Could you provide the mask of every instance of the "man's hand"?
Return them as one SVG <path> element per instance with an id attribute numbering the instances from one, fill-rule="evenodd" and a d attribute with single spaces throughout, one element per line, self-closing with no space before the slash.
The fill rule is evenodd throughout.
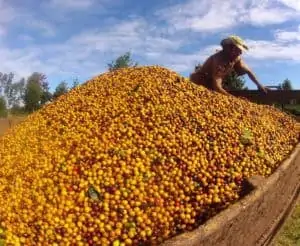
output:
<path id="1" fill-rule="evenodd" d="M 227 92 L 227 91 L 223 89 L 222 84 L 222 79 L 217 77 L 216 77 L 214 78 L 213 78 L 212 82 L 212 86 L 215 91 L 221 93 L 225 95 L 230 96 L 231 94 Z"/>
<path id="2" fill-rule="evenodd" d="M 258 89 L 261 90 L 266 94 L 268 93 L 269 90 L 270 92 L 270 89 L 261 85 L 258 85 Z"/>
<path id="3" fill-rule="evenodd" d="M 258 89 L 263 91 L 266 95 L 270 89 L 261 85 L 255 75 L 247 65 L 244 61 L 240 60 L 236 65 L 235 63 L 235 71 L 236 71 L 238 75 L 242 75 L 247 74 L 250 79 L 257 85 Z"/>

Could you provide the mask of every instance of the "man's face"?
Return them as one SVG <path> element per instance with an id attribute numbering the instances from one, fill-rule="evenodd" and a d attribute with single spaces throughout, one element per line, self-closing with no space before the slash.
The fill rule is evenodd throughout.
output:
<path id="1" fill-rule="evenodd" d="M 231 58 L 235 58 L 241 55 L 242 54 L 242 50 L 240 50 L 237 46 L 233 45 L 230 45 L 228 50 L 229 52 L 230 59 Z"/>

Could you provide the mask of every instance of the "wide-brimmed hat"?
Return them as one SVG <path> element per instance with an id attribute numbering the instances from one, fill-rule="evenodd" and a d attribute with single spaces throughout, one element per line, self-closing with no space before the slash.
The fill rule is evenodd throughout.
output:
<path id="1" fill-rule="evenodd" d="M 247 45 L 245 43 L 243 39 L 238 36 L 237 36 L 234 35 L 230 36 L 226 38 L 221 41 L 221 46 L 230 45 L 234 45 L 243 51 L 245 51 L 249 49 Z"/>

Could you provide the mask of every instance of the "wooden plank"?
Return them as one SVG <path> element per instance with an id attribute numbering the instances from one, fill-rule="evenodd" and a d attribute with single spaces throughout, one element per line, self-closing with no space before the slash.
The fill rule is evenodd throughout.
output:
<path id="1" fill-rule="evenodd" d="M 288 104 L 293 100 L 300 102 L 300 90 L 271 90 L 266 94 L 261 91 L 257 90 L 231 90 L 233 91 L 228 91 L 234 96 L 247 98 L 248 100 L 253 101 L 259 103 L 268 104 L 272 104 L 276 103 L 281 104 Z"/>

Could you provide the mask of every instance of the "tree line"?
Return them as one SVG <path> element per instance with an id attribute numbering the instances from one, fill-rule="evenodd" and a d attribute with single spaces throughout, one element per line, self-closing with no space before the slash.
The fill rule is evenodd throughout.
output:
<path id="1" fill-rule="evenodd" d="M 50 92 L 48 79 L 45 74 L 37 72 L 32 73 L 28 78 L 22 78 L 16 82 L 14 73 L 0 73 L 0 117 L 5 117 L 9 114 L 26 114 L 34 112 L 46 104 L 55 100 L 62 95 L 68 92 L 81 84 L 78 79 L 74 79 L 72 84 L 69 88 L 67 81 L 60 82 L 54 90 L 54 92 Z M 138 66 L 138 63 L 132 60 L 130 51 L 120 56 L 115 60 L 107 64 L 108 71 L 112 71 L 118 69 L 126 67 Z M 245 85 L 245 81 L 244 77 L 239 77 L 233 71 L 224 81 L 224 88 L 228 90 L 245 90 L 249 89 Z M 285 90 L 291 90 L 292 88 L 291 81 L 287 79 L 278 85 L 278 89 Z M 200 68 L 202 64 L 197 64 L 194 69 L 196 70 Z"/>
<path id="2" fill-rule="evenodd" d="M 73 84 L 69 89 L 67 82 L 63 81 L 58 84 L 53 93 L 51 93 L 49 87 L 49 83 L 45 74 L 37 72 L 32 73 L 28 78 L 22 78 L 16 82 L 15 78 L 15 74 L 11 72 L 9 73 L 0 73 L 0 116 L 3 117 L 7 116 L 8 113 L 15 114 L 31 113 L 40 108 L 47 103 L 54 100 L 63 94 L 67 93 L 71 89 L 79 85 L 79 82 L 76 78 L 73 82 Z"/>

